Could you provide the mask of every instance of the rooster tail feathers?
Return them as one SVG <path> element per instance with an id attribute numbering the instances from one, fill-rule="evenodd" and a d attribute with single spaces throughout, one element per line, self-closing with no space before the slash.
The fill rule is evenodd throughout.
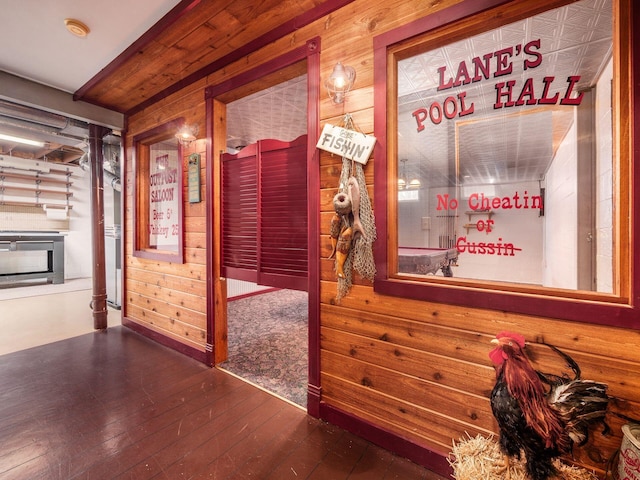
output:
<path id="1" fill-rule="evenodd" d="M 574 380 L 577 380 L 581 378 L 581 370 L 579 366 L 575 360 L 569 355 L 553 345 L 546 343 L 542 342 L 542 344 L 546 346 L 563 358 L 566 364 L 574 373 Z"/>
<path id="2" fill-rule="evenodd" d="M 538 376 L 542 382 L 551 387 L 555 387 L 559 385 L 565 384 L 573 380 L 566 375 L 561 376 L 549 373 L 537 371 L 536 372 Z"/>
<path id="3" fill-rule="evenodd" d="M 572 441 L 578 445 L 584 445 L 588 439 L 590 425 L 601 423 L 603 427 L 602 435 L 607 435 L 611 429 L 605 420 L 610 400 L 607 392 L 608 386 L 607 384 L 590 380 L 581 380 L 581 368 L 572 357 L 555 346 L 543 342 L 543 344 L 563 358 L 566 364 L 574 373 L 574 379 L 570 380 L 550 374 L 539 374 L 542 380 L 552 386 L 549 396 L 549 402 L 558 413 L 565 423 L 567 432 Z"/>
<path id="4" fill-rule="evenodd" d="M 549 396 L 549 402 L 554 405 L 562 404 L 575 405 L 579 405 L 584 403 L 595 404 L 601 404 L 606 406 L 609 402 L 609 398 L 607 393 L 608 385 L 604 383 L 588 380 L 573 380 L 573 381 L 560 385 L 551 392 Z"/>
<path id="5" fill-rule="evenodd" d="M 611 428 L 606 421 L 603 415 L 592 414 L 590 418 L 587 416 L 574 419 L 566 425 L 568 434 L 574 444 L 581 446 L 587 443 L 589 436 L 589 426 L 593 424 L 598 423 L 602 425 L 602 435 L 605 436 L 611 432 Z"/>
<path id="6" fill-rule="evenodd" d="M 607 393 L 608 386 L 603 383 L 587 380 L 575 380 L 559 386 L 552 391 L 549 396 L 549 402 L 565 423 L 567 432 L 574 443 L 582 445 L 588 440 L 589 426 L 595 423 L 601 423 L 603 427 L 603 435 L 607 435 L 610 429 L 605 420 L 610 399 Z"/>

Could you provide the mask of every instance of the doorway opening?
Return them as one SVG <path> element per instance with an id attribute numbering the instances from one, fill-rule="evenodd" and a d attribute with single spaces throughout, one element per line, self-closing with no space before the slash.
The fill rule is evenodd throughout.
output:
<path id="1" fill-rule="evenodd" d="M 226 279 L 226 309 L 228 356 L 218 367 L 305 409 L 307 401 L 309 317 L 307 252 L 306 247 L 308 231 L 306 186 L 307 140 L 307 85 L 306 62 L 303 61 L 244 87 L 240 91 L 226 95 L 226 152 L 221 155 L 222 245 L 221 259 L 223 275 Z"/>
<path id="2" fill-rule="evenodd" d="M 308 334 L 308 292 L 286 289 L 267 289 L 247 297 L 229 298 L 227 303 L 229 352 L 228 360 L 220 364 L 219 367 L 247 381 L 301 407 L 306 408 L 308 358 L 307 338 Z"/>

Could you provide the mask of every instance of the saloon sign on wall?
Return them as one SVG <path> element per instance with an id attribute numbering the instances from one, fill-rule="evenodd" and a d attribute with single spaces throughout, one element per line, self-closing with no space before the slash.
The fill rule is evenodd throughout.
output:
<path id="1" fill-rule="evenodd" d="M 149 186 L 150 205 L 149 214 L 149 246 L 164 250 L 176 251 L 179 245 L 180 225 L 178 217 L 179 209 L 179 198 L 178 191 L 181 187 L 178 183 L 178 158 L 177 151 L 154 151 L 151 156 Z"/>

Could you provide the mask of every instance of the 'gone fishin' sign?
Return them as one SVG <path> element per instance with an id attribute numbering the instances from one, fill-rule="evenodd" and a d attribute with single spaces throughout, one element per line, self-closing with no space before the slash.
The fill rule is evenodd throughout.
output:
<path id="1" fill-rule="evenodd" d="M 373 136 L 364 134 L 356 131 L 350 130 L 337 126 L 326 124 L 324 127 L 316 146 L 321 149 L 344 157 L 362 164 L 366 165 L 377 139 Z"/>

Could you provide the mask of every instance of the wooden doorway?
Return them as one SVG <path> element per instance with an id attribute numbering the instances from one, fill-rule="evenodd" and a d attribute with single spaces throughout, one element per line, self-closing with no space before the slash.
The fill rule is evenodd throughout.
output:
<path id="1" fill-rule="evenodd" d="M 307 137 L 306 133 L 291 141 L 277 140 L 258 140 L 234 153 L 221 154 L 222 173 L 221 194 L 222 273 L 227 282 L 227 335 L 228 359 L 218 367 L 305 409 L 308 362 L 307 339 L 308 335 L 307 202 L 307 166 L 306 157 Z M 233 140 L 232 128 L 237 109 L 227 108 L 228 127 L 227 136 Z M 239 101 L 264 106 L 260 92 Z M 267 131 L 258 134 L 279 138 L 288 133 Z M 306 132 L 306 104 L 305 100 L 300 127 Z"/>
<path id="2" fill-rule="evenodd" d="M 226 129 L 227 117 L 227 106 L 233 101 L 303 74 L 307 76 L 307 135 L 309 140 L 306 147 L 307 177 L 307 208 L 308 270 L 306 279 L 308 296 L 308 377 L 307 410 L 311 415 L 318 416 L 319 404 L 319 287 L 320 283 L 319 268 L 319 175 L 315 140 L 319 134 L 319 102 L 320 86 L 318 40 L 311 40 L 306 45 L 221 84 L 206 90 L 208 135 L 211 140 L 207 153 L 207 164 L 211 166 L 207 171 L 207 202 L 210 207 L 207 222 L 207 235 L 210 240 L 207 258 L 207 267 L 209 283 L 207 303 L 207 342 L 211 349 L 211 364 L 215 365 L 225 361 L 227 353 L 227 281 L 222 272 L 221 254 L 222 226 L 221 203 L 222 187 L 220 155 L 227 147 Z"/>

